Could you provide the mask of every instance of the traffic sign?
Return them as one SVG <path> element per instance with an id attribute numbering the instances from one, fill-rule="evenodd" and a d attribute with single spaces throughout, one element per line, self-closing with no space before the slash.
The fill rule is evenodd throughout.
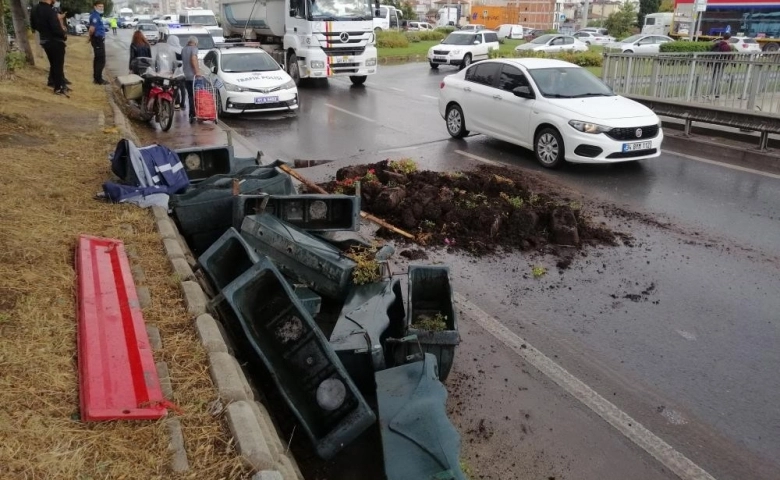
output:
<path id="1" fill-rule="evenodd" d="M 694 8 L 696 12 L 705 12 L 707 9 L 707 0 L 695 0 L 694 4 Z"/>

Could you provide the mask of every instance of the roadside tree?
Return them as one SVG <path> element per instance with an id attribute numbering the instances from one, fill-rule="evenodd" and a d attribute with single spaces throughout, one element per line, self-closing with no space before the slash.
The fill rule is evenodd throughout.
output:
<path id="1" fill-rule="evenodd" d="M 26 5 L 22 0 L 6 0 L 10 2 L 10 7 L 14 30 L 14 38 L 20 50 L 25 56 L 25 62 L 30 65 L 35 65 L 34 55 L 30 41 L 29 30 L 29 20 Z"/>
<path id="2" fill-rule="evenodd" d="M 637 14 L 633 2 L 626 2 L 621 5 L 620 9 L 610 14 L 605 23 L 605 27 L 609 32 L 609 34 L 617 39 L 624 38 L 630 34 L 637 21 Z"/>

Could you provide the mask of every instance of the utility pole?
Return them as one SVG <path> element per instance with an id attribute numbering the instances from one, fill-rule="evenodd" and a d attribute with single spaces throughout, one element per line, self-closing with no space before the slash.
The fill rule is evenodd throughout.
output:
<path id="1" fill-rule="evenodd" d="M 584 0 L 583 5 L 581 17 L 581 22 L 580 29 L 586 28 L 588 23 L 588 17 L 590 4 L 590 0 Z"/>

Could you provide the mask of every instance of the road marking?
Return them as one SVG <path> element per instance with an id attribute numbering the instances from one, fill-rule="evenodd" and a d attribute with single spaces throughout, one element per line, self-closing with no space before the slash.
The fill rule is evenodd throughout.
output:
<path id="1" fill-rule="evenodd" d="M 375 123 L 376 121 L 367 117 L 349 111 L 335 106 L 331 104 L 326 103 L 325 106 L 341 112 L 361 119 L 372 123 Z"/>
<path id="2" fill-rule="evenodd" d="M 552 380 L 576 399 L 585 405 L 629 439 L 648 453 L 683 480 L 716 480 L 711 475 L 617 407 L 549 358 L 536 349 L 497 320 L 472 303 L 460 294 L 456 292 L 455 301 L 468 317 L 475 319 L 476 323 Z"/>
<path id="3" fill-rule="evenodd" d="M 492 165 L 497 166 L 502 166 L 502 164 L 498 162 L 473 154 L 459 150 L 455 150 L 455 153 L 465 156 L 472 159 Z"/>
<path id="4" fill-rule="evenodd" d="M 676 152 L 669 150 L 669 153 L 684 158 L 727 168 L 744 172 L 751 173 L 775 179 L 780 179 L 780 174 L 776 174 L 730 164 L 707 159 L 686 154 Z"/>
<path id="5" fill-rule="evenodd" d="M 422 94 L 421 96 L 425 98 L 436 100 L 438 101 L 438 97 Z"/>
<path id="6" fill-rule="evenodd" d="M 386 87 L 392 90 L 400 92 L 404 92 L 405 90 L 399 88 L 393 87 Z"/>

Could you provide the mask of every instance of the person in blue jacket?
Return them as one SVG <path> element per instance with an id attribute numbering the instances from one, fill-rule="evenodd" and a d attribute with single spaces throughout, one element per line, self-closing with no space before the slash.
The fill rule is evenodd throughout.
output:
<path id="1" fill-rule="evenodd" d="M 94 3 L 94 8 L 89 17 L 89 35 L 88 42 L 92 45 L 94 58 L 93 61 L 93 82 L 98 85 L 106 85 L 109 83 L 103 79 L 102 74 L 106 62 L 105 41 L 106 29 L 102 19 L 104 8 L 103 0 L 96 0 Z"/>

